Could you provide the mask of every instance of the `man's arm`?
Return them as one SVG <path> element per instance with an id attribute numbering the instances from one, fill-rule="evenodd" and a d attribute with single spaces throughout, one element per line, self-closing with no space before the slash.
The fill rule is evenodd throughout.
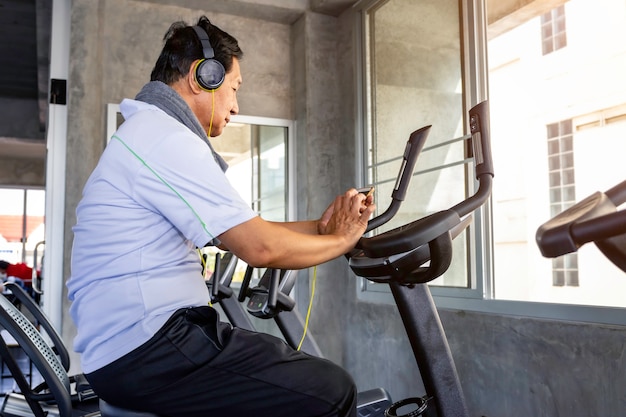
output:
<path id="1" fill-rule="evenodd" d="M 365 196 L 352 189 L 337 198 L 319 221 L 310 221 L 283 223 L 269 222 L 257 217 L 232 228 L 220 235 L 219 238 L 223 245 L 248 264 L 257 267 L 267 267 L 287 269 L 300 269 L 323 263 L 343 255 L 353 248 L 366 229 L 368 219 L 375 209 L 373 204 L 365 205 Z"/>
<path id="2" fill-rule="evenodd" d="M 300 233 L 311 234 L 315 235 L 318 234 L 327 234 L 326 229 L 334 211 L 335 202 L 333 202 L 327 208 L 319 220 L 312 220 L 289 222 L 274 222 L 274 224 L 281 226 Z M 366 194 L 361 206 L 361 212 L 369 206 L 373 204 L 373 196 L 371 192 Z"/>
<path id="3" fill-rule="evenodd" d="M 279 227 L 285 228 L 294 232 L 315 235 L 319 234 L 318 231 L 318 220 L 305 220 L 305 221 L 283 222 L 270 222 L 270 223 Z"/>

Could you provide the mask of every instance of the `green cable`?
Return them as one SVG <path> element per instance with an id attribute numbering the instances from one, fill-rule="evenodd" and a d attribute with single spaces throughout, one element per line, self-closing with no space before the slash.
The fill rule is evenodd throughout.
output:
<path id="1" fill-rule="evenodd" d="M 215 238 L 208 230 L 204 222 L 193 208 L 190 203 L 185 200 L 183 196 L 179 193 L 163 178 L 144 160 L 127 145 L 121 138 L 116 135 L 113 135 L 112 138 L 116 139 L 133 155 L 147 168 L 166 186 L 181 200 L 183 201 L 192 212 L 202 226 L 205 232 L 213 239 Z"/>

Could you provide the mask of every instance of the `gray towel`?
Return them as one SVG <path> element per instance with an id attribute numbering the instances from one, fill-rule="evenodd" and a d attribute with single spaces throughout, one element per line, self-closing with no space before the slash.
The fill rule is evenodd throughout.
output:
<path id="1" fill-rule="evenodd" d="M 166 84 L 160 81 L 151 81 L 145 85 L 137 95 L 135 99 L 158 107 L 170 116 L 174 118 L 187 127 L 204 141 L 210 148 L 215 160 L 224 172 L 228 169 L 228 165 L 220 155 L 216 153 L 210 142 L 208 137 L 197 118 L 186 103 L 178 93 Z"/>

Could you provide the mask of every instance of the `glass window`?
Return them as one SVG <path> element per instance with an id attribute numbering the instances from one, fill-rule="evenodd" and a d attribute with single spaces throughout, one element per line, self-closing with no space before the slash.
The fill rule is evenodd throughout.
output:
<path id="1" fill-rule="evenodd" d="M 213 147 L 230 164 L 226 174 L 229 180 L 254 210 L 266 220 L 275 221 L 292 221 L 295 210 L 290 191 L 290 162 L 289 153 L 291 148 L 290 137 L 292 132 L 290 121 L 242 116 L 232 116 L 230 122 L 219 137 L 212 140 Z M 213 247 L 202 250 L 207 256 L 208 278 L 214 269 L 215 255 L 217 251 Z M 241 261 L 233 279 L 235 287 L 243 278 L 246 267 Z M 258 275 L 263 271 L 255 271 Z"/>
<path id="2" fill-rule="evenodd" d="M 553 259 L 543 259 L 535 243 L 535 234 L 538 227 L 550 218 L 596 191 L 605 191 L 624 180 L 623 157 L 626 153 L 626 123 L 618 116 L 626 113 L 626 84 L 623 76 L 626 66 L 626 4 L 620 0 L 572 0 L 552 10 L 518 22 L 511 30 L 491 37 L 488 44 L 491 127 L 495 173 L 493 196 L 494 263 L 494 286 L 496 299 L 604 306 L 626 307 L 626 280 L 623 272 L 613 265 L 592 245 L 586 245 L 576 253 Z M 565 28 L 567 28 L 567 47 L 557 54 L 544 55 L 565 45 Z M 538 35 L 543 38 L 543 48 L 536 40 Z"/>
<path id="3" fill-rule="evenodd" d="M 288 217 L 288 196 L 287 192 L 288 184 L 286 157 L 287 143 L 287 128 L 279 126 L 255 126 L 253 128 L 252 142 L 253 150 L 253 173 L 252 195 L 254 196 L 253 207 L 264 219 L 274 221 L 286 221 Z"/>
<path id="4" fill-rule="evenodd" d="M 44 229 L 45 191 L 37 189 L 11 188 L 0 188 L 0 227 L 0 260 L 4 260 L 12 264 L 23 263 L 31 267 L 41 267 L 41 261 L 43 254 Z M 35 259 L 35 248 L 39 249 Z"/>
<path id="5" fill-rule="evenodd" d="M 378 229 L 384 230 L 431 213 L 463 198 L 472 184 L 462 161 L 466 151 L 453 140 L 463 138 L 463 111 L 488 81 L 491 133 L 495 175 L 491 204 L 480 214 L 463 239 L 457 238 L 453 268 L 431 285 L 438 305 L 506 312 L 517 311 L 560 318 L 570 313 L 584 320 L 606 320 L 623 323 L 623 318 L 614 307 L 626 307 L 624 274 L 590 244 L 575 253 L 555 259 L 542 258 L 534 239 L 538 227 L 553 216 L 596 191 L 605 191 L 624 180 L 623 159 L 626 149 L 626 83 L 622 82 L 626 67 L 626 4 L 620 0 L 570 0 L 553 9 L 552 2 L 542 0 L 523 10 L 514 9 L 487 24 L 489 14 L 484 1 L 471 2 L 471 7 L 461 2 L 414 2 L 405 0 L 369 1 L 362 8 L 363 46 L 364 148 L 365 184 L 375 183 L 378 209 L 386 208 L 398 167 L 397 158 L 410 131 L 425 125 L 434 125 L 418 163 L 409 194 L 421 196 L 402 207 L 394 222 Z M 388 288 L 363 281 L 362 289 L 385 292 Z M 607 309 L 569 309 L 573 305 L 612 307 Z"/>
<path id="6" fill-rule="evenodd" d="M 264 219 L 274 221 L 286 221 L 290 219 L 289 203 L 288 162 L 289 138 L 289 128 L 285 126 L 261 125 L 231 121 L 220 137 L 212 141 L 217 152 L 225 158 L 229 165 L 226 175 L 241 195 Z"/>
<path id="7" fill-rule="evenodd" d="M 541 27 L 542 49 L 543 55 L 545 55 L 562 48 L 567 45 L 565 7 L 561 5 L 542 15 L 541 18 Z"/>
<path id="8" fill-rule="evenodd" d="M 410 203 L 404 204 L 392 220 L 377 229 L 375 233 L 382 232 L 451 206 L 463 199 L 466 191 L 465 179 L 464 116 L 464 103 L 460 27 L 459 1 L 418 2 L 406 0 L 390 0 L 378 3 L 363 12 L 366 66 L 365 81 L 367 117 L 365 130 L 367 139 L 364 164 L 367 173 L 363 185 L 375 185 L 377 208 L 381 213 L 389 205 L 405 146 L 411 132 L 427 125 L 432 125 L 426 145 L 419 158 L 407 195 L 411 196 Z M 432 284 L 468 288 L 470 284 L 466 258 L 455 257 L 455 265 L 443 276 Z M 388 291 L 387 286 L 363 281 L 363 290 Z M 455 243 L 458 253 L 466 253 L 467 239 L 457 238 Z"/>

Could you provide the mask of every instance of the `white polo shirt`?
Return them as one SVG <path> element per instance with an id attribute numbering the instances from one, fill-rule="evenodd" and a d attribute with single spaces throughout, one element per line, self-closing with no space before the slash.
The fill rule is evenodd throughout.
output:
<path id="1" fill-rule="evenodd" d="M 229 229 L 253 218 L 256 214 L 233 188 L 216 162 L 208 145 L 189 129 L 156 107 L 139 101 L 124 100 L 120 107 L 125 120 L 108 145 L 86 185 L 76 211 L 78 223 L 73 227 L 74 237 L 70 278 L 67 284 L 69 298 L 72 302 L 70 313 L 77 327 L 74 349 L 81 354 L 83 372 L 89 373 L 98 369 L 131 351 L 150 339 L 176 310 L 183 307 L 207 305 L 209 294 L 201 275 L 201 266 L 195 247 L 202 247 L 214 238 Z"/>

